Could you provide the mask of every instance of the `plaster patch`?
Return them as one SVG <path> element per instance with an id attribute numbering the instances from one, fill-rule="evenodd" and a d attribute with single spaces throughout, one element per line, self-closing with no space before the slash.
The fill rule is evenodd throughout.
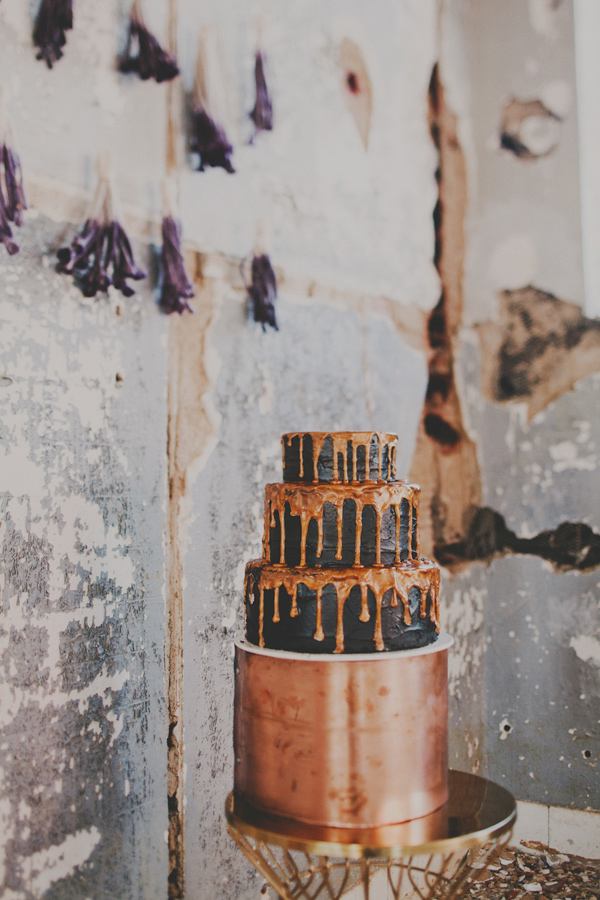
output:
<path id="1" fill-rule="evenodd" d="M 585 662 L 591 662 L 600 668 L 600 640 L 587 635 L 581 635 L 571 638 L 569 645 L 575 652 L 579 659 Z"/>
<path id="2" fill-rule="evenodd" d="M 598 467 L 598 456 L 594 454 L 584 457 L 578 457 L 578 447 L 571 441 L 565 441 L 549 447 L 549 451 L 550 455 L 554 461 L 553 468 L 553 472 L 560 473 L 568 470 L 589 471 L 596 471 Z"/>
<path id="3" fill-rule="evenodd" d="M 115 72 L 98 69 L 95 73 L 94 97 L 102 112 L 107 124 L 112 124 L 117 117 L 122 114 L 125 107 L 125 99 L 121 88 L 119 76 Z"/>
<path id="4" fill-rule="evenodd" d="M 260 364 L 259 367 L 263 380 L 263 392 L 259 399 L 259 412 L 262 416 L 273 412 L 272 402 L 275 392 L 275 386 L 270 374 L 269 367 L 265 364 Z"/>
<path id="5" fill-rule="evenodd" d="M 262 464 L 265 465 L 274 461 L 278 461 L 280 458 L 282 450 L 281 439 L 273 439 L 270 444 L 267 444 L 259 448 L 259 457 Z"/>
<path id="6" fill-rule="evenodd" d="M 70 835 L 59 844 L 37 852 L 21 860 L 21 866 L 25 881 L 29 888 L 36 896 L 41 897 L 51 886 L 55 882 L 70 875 L 88 860 L 101 839 L 101 832 L 93 826 L 88 830 L 82 830 Z"/>
<path id="7" fill-rule="evenodd" d="M 528 0 L 528 9 L 530 22 L 531 26 L 536 33 L 550 42 L 554 42 L 558 36 L 558 28 L 556 20 L 557 6 L 555 0 Z"/>
<path id="8" fill-rule="evenodd" d="M 538 265 L 535 245 L 531 235 L 524 233 L 509 235 L 494 250 L 490 263 L 490 276 L 494 289 L 515 290 L 533 284 L 536 280 L 537 269 Z"/>
<path id="9" fill-rule="evenodd" d="M 553 113 L 561 118 L 567 115 L 572 105 L 573 94 L 570 85 L 564 80 L 559 79 L 547 83 L 543 86 L 540 92 L 540 98 L 544 105 Z"/>

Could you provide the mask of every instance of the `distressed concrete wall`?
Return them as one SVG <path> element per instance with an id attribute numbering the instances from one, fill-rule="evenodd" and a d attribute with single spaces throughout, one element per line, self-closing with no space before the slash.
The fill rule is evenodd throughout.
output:
<path id="1" fill-rule="evenodd" d="M 152 98 L 140 83 L 120 83 L 112 67 L 125 21 L 117 3 L 75 3 L 76 28 L 69 33 L 65 56 L 51 72 L 36 57 L 31 42 L 31 4 L 5 0 L 0 11 L 0 78 L 23 166 L 30 209 L 17 237 L 22 252 L 11 259 L 0 247 L 1 434 L 0 501 L 2 508 L 0 582 L 0 892 L 6 898 L 164 898 L 168 872 L 166 795 L 165 620 L 164 526 L 166 505 L 167 323 L 158 316 L 150 287 L 126 303 L 120 295 L 87 301 L 66 277 L 54 271 L 56 249 L 69 242 L 84 217 L 95 180 L 94 159 L 100 151 L 111 148 L 116 160 L 117 180 L 128 211 L 152 213 L 164 158 L 166 109 L 164 88 Z M 151 262 L 147 249 L 139 243 L 136 247 L 145 265 Z"/>
<path id="2" fill-rule="evenodd" d="M 298 429 L 384 429 L 400 433 L 399 470 L 423 484 L 422 549 L 442 562 L 444 626 L 457 638 L 450 671 L 452 763 L 502 780 L 520 799 L 598 810 L 598 424 L 593 416 L 598 390 L 597 322 L 584 314 L 571 5 L 566 2 L 426 2 L 308 3 L 286 7 L 268 0 L 254 11 L 239 3 L 147 2 L 147 17 L 162 38 L 176 33 L 183 77 L 174 90 L 114 75 L 114 58 L 122 43 L 126 10 L 118 3 L 75 2 L 76 27 L 68 36 L 65 57 L 50 74 L 33 56 L 28 5 L 2 0 L 0 79 L 7 87 L 32 207 L 21 233 L 22 255 L 0 262 L 3 550 L 0 650 L 1 882 L 6 897 L 244 897 L 261 883 L 225 833 L 222 806 L 232 783 L 232 643 L 241 633 L 243 564 L 261 553 L 263 483 L 281 479 L 280 433 Z M 168 321 L 157 311 L 152 277 L 135 298 L 86 301 L 53 267 L 53 255 L 85 215 L 97 151 L 112 148 L 126 216 L 145 262 L 157 233 L 159 185 L 168 161 L 178 177 L 188 263 L 197 287 L 196 314 Z M 217 32 L 236 174 L 192 171 L 182 132 L 200 30 L 209 24 Z M 240 267 L 262 231 L 279 278 L 278 333 L 252 323 Z M 268 53 L 276 128 L 249 146 L 253 54 L 259 26 Z M 367 120 L 347 94 L 345 39 L 357 47 L 369 79 L 372 108 Z"/>
<path id="3" fill-rule="evenodd" d="M 164 629 L 164 567 L 162 545 L 165 489 L 166 367 L 164 324 L 153 312 L 151 298 L 145 295 L 117 311 L 117 301 L 87 301 L 49 266 L 48 250 L 57 240 L 57 226 L 41 217 L 22 230 L 21 255 L 0 261 L 2 372 L 0 396 L 2 444 L 1 494 L 0 749 L 0 893 L 7 897 L 163 897 L 167 871 L 165 782 Z"/>

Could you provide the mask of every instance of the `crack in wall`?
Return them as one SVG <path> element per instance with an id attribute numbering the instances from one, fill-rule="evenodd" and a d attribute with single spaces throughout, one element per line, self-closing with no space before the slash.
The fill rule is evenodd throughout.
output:
<path id="1" fill-rule="evenodd" d="M 563 522 L 554 529 L 545 530 L 531 538 L 522 538 L 508 528 L 503 515 L 488 507 L 480 507 L 471 511 L 470 525 L 463 539 L 454 543 L 436 547 L 436 557 L 442 565 L 454 568 L 461 564 L 479 561 L 489 562 L 496 557 L 517 554 L 537 556 L 552 563 L 556 572 L 578 571 L 582 573 L 600 567 L 600 535 L 584 522 Z"/>
<path id="2" fill-rule="evenodd" d="M 185 889 L 184 867 L 185 859 L 184 810 L 184 718 L 183 708 L 184 594 L 183 581 L 186 550 L 188 513 L 187 503 L 188 491 L 206 455 L 212 448 L 218 429 L 218 423 L 206 396 L 215 384 L 207 363 L 208 332 L 214 318 L 214 306 L 211 286 L 207 286 L 203 276 L 201 254 L 194 253 L 189 271 L 193 271 L 196 290 L 195 315 L 171 316 L 169 326 L 168 379 L 168 445 L 169 499 L 167 544 L 168 548 L 167 647 L 167 705 L 168 711 L 167 766 L 169 870 L 168 887 L 168 900 L 183 900 Z"/>
<path id="3" fill-rule="evenodd" d="M 475 445 L 466 432 L 454 374 L 454 342 L 461 323 L 463 307 L 463 264 L 465 248 L 464 224 L 466 213 L 466 166 L 457 131 L 457 118 L 446 104 L 438 63 L 432 71 L 429 89 L 429 122 L 431 135 L 438 152 L 439 163 L 436 175 L 439 188 L 438 199 L 433 214 L 435 233 L 434 263 L 439 274 L 441 285 L 441 298 L 427 320 L 429 379 L 410 477 L 422 486 L 420 527 L 423 552 L 432 556 L 438 546 L 459 541 L 463 535 L 469 510 L 481 503 L 481 484 Z"/>

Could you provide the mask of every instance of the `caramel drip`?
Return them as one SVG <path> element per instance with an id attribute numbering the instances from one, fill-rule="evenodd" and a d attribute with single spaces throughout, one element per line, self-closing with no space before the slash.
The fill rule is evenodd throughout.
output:
<path id="1" fill-rule="evenodd" d="M 300 566 L 306 566 L 306 543 L 309 523 L 310 519 L 303 509 L 301 516 L 301 553 Z"/>
<path id="2" fill-rule="evenodd" d="M 294 585 L 291 591 L 287 592 L 292 594 L 292 605 L 290 611 L 290 617 L 294 618 L 298 616 L 299 613 L 297 603 L 297 585 Z"/>
<path id="3" fill-rule="evenodd" d="M 342 560 L 343 505 L 345 500 L 353 500 L 356 504 L 356 533 L 354 565 L 360 565 L 360 542 L 362 535 L 362 510 L 369 505 L 375 508 L 376 516 L 376 566 L 381 565 L 381 533 L 383 516 L 389 507 L 393 507 L 396 513 L 396 545 L 395 562 L 399 562 L 400 504 L 402 499 L 407 499 L 409 506 L 408 539 L 409 556 L 414 557 L 412 549 L 412 529 L 418 502 L 419 488 L 405 481 L 383 484 L 335 484 L 321 483 L 317 486 L 295 483 L 267 484 L 265 490 L 265 530 L 275 526 L 275 512 L 278 512 L 281 525 L 281 542 L 280 561 L 283 565 L 285 557 L 285 539 L 284 516 L 286 504 L 289 505 L 290 515 L 301 518 L 301 565 L 306 565 L 306 541 L 310 520 L 316 519 L 319 531 L 318 557 L 322 552 L 324 507 L 326 503 L 332 504 L 336 510 L 337 520 L 337 542 L 335 559 Z M 265 540 L 264 558 L 270 559 L 270 542 Z"/>
<path id="4" fill-rule="evenodd" d="M 264 586 L 260 586 L 259 615 L 259 646 L 262 647 L 265 645 L 263 632 L 264 630 Z"/>
<path id="5" fill-rule="evenodd" d="M 439 595 L 440 573 L 436 563 L 422 559 L 418 561 L 407 561 L 393 567 L 371 568 L 361 569 L 360 574 L 354 569 L 292 569 L 274 565 L 261 561 L 247 564 L 246 579 L 253 578 L 255 586 L 260 583 L 259 646 L 264 646 L 263 630 L 264 622 L 264 591 L 284 588 L 292 600 L 290 617 L 298 616 L 297 587 L 300 582 L 317 595 L 317 620 L 314 638 L 319 641 L 325 639 L 322 624 L 322 590 L 329 584 L 333 584 L 337 594 L 336 652 L 342 652 L 344 647 L 343 620 L 344 605 L 353 587 L 358 584 L 361 590 L 361 606 L 360 621 L 365 622 L 369 620 L 368 601 L 368 588 L 374 594 L 377 607 L 377 613 L 374 636 L 376 649 L 380 652 L 384 647 L 381 630 L 381 613 L 383 597 L 389 590 L 393 590 L 391 606 L 397 607 L 399 600 L 403 606 L 403 622 L 410 626 L 409 592 L 412 587 L 418 587 L 421 592 L 420 617 L 426 617 L 426 604 L 427 596 L 431 590 L 430 618 L 439 633 Z M 279 596 L 277 592 L 274 608 L 273 622 L 279 615 Z M 254 599 L 252 590 L 249 603 Z M 254 574 L 253 567 L 258 568 Z"/>
<path id="6" fill-rule="evenodd" d="M 409 508 L 408 529 L 407 540 L 408 554 L 408 558 L 414 558 L 414 555 L 412 545 L 413 523 L 413 505 L 412 500 L 409 499 Z"/>
<path id="7" fill-rule="evenodd" d="M 413 497 L 412 502 L 412 506 L 414 506 L 414 513 L 416 518 L 418 519 L 419 507 L 420 496 L 420 492 L 417 492 Z M 420 538 L 419 531 L 417 528 L 416 533 L 416 542 L 415 557 L 417 560 L 420 556 Z M 412 545 L 412 534 L 411 536 L 411 547 Z"/>
<path id="8" fill-rule="evenodd" d="M 333 448 L 333 483 L 339 483 L 342 478 L 345 482 L 349 481 L 348 456 L 348 443 L 350 443 L 352 483 L 357 481 L 357 464 L 358 448 L 362 446 L 365 452 L 365 481 L 370 482 L 370 450 L 373 439 L 378 441 L 378 469 L 376 481 L 383 481 L 383 445 L 388 446 L 388 478 L 394 481 L 396 477 L 396 448 L 394 435 L 376 432 L 355 433 L 351 432 L 325 433 L 310 432 L 313 444 L 313 458 L 314 470 L 313 483 L 318 483 L 318 463 L 325 441 L 331 436 Z M 304 479 L 304 445 L 303 438 L 306 432 L 298 432 L 283 435 L 282 440 L 284 461 L 283 466 L 285 470 L 285 453 L 295 438 L 299 439 L 299 479 Z M 343 459 L 343 473 L 340 477 L 338 456 L 341 452 Z"/>
<path id="9" fill-rule="evenodd" d="M 318 462 L 324 442 L 327 436 L 326 434 L 323 434 L 318 438 L 313 434 L 313 458 L 314 472 L 313 483 L 319 483 L 318 472 Z"/>
<path id="10" fill-rule="evenodd" d="M 395 555 L 394 564 L 397 565 L 400 563 L 401 550 L 400 549 L 400 504 L 394 504 L 393 506 L 395 514 Z"/>
<path id="11" fill-rule="evenodd" d="M 343 506 L 336 509 L 337 521 L 337 542 L 335 558 L 337 560 L 341 560 L 342 556 L 342 545 L 343 523 Z"/>
<path id="12" fill-rule="evenodd" d="M 376 620 L 374 634 L 375 649 L 379 652 L 383 650 L 385 645 L 384 644 L 382 633 L 382 597 L 378 595 L 376 597 Z"/>
<path id="13" fill-rule="evenodd" d="M 355 547 L 355 556 L 354 567 L 361 567 L 360 559 L 360 555 L 362 531 L 362 503 L 356 500 L 356 524 Z M 377 544 L 379 547 L 380 539 L 380 533 L 378 530 L 377 535 Z"/>
<path id="14" fill-rule="evenodd" d="M 359 618 L 360 622 L 368 622 L 370 618 L 370 615 L 368 607 L 368 588 L 366 584 L 360 584 L 361 594 L 361 610 Z"/>
<path id="15" fill-rule="evenodd" d="M 281 537 L 280 544 L 280 564 L 283 565 L 285 564 L 285 501 L 279 510 L 280 528 Z"/>
<path id="16" fill-rule="evenodd" d="M 267 541 L 268 531 L 266 525 L 267 522 L 272 528 L 272 519 L 270 507 L 270 502 L 265 495 L 264 506 L 264 512 L 265 528 L 263 529 L 262 544 L 262 554 L 264 559 L 271 559 L 270 551 L 270 547 L 268 547 L 268 539 Z"/>
<path id="17" fill-rule="evenodd" d="M 277 585 L 274 589 L 274 610 L 272 622 L 276 623 L 280 621 L 279 606 L 279 596 L 280 586 Z"/>
<path id="18" fill-rule="evenodd" d="M 341 591 L 338 591 L 337 596 L 337 616 L 336 639 L 335 653 L 339 653 L 343 652 L 344 648 L 343 612 L 346 598 Z"/>
<path id="19" fill-rule="evenodd" d="M 317 555 L 319 557 L 323 554 L 323 517 L 317 519 L 318 534 Z"/>
<path id="20" fill-rule="evenodd" d="M 410 587 L 406 591 L 400 590 L 402 591 L 395 592 L 394 596 L 396 597 L 396 606 L 397 604 L 397 598 L 399 597 L 402 603 L 403 607 L 403 621 L 406 626 L 411 625 L 411 618 L 409 600 L 409 593 Z"/>
<path id="21" fill-rule="evenodd" d="M 316 641 L 323 641 L 325 636 L 322 627 L 322 601 L 321 597 L 322 591 L 322 587 L 318 587 L 316 591 L 316 629 L 313 636 Z"/>
<path id="22" fill-rule="evenodd" d="M 376 559 L 375 566 L 382 566 L 381 559 L 381 540 L 380 540 L 382 524 L 382 516 L 380 511 L 376 507 L 376 533 L 377 537 L 376 544 Z"/>

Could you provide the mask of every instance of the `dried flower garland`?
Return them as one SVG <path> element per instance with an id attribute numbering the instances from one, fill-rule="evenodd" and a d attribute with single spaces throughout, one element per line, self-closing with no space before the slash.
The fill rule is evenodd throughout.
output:
<path id="1" fill-rule="evenodd" d="M 105 154 L 98 163 L 99 181 L 91 212 L 82 229 L 69 246 L 58 250 L 57 271 L 72 275 L 85 297 L 93 297 L 99 292 L 107 292 L 111 285 L 128 297 L 136 293 L 128 283 L 128 279 L 138 280 L 146 278 L 147 273 L 136 265 L 129 239 L 119 220 L 116 210 L 116 193 L 113 185 L 110 158 Z"/>
<path id="2" fill-rule="evenodd" d="M 41 0 L 33 32 L 33 44 L 39 48 L 37 59 L 44 59 L 49 69 L 63 56 L 62 48 L 66 43 L 66 31 L 73 28 L 73 17 L 72 0 Z"/>
<path id="3" fill-rule="evenodd" d="M 154 79 L 158 83 L 171 80 L 179 74 L 179 69 L 175 58 L 161 47 L 158 41 L 148 29 L 144 20 L 141 5 L 141 0 L 134 0 L 131 12 L 126 48 L 123 55 L 119 61 L 119 70 L 123 73 L 137 73 L 142 80 Z"/>

